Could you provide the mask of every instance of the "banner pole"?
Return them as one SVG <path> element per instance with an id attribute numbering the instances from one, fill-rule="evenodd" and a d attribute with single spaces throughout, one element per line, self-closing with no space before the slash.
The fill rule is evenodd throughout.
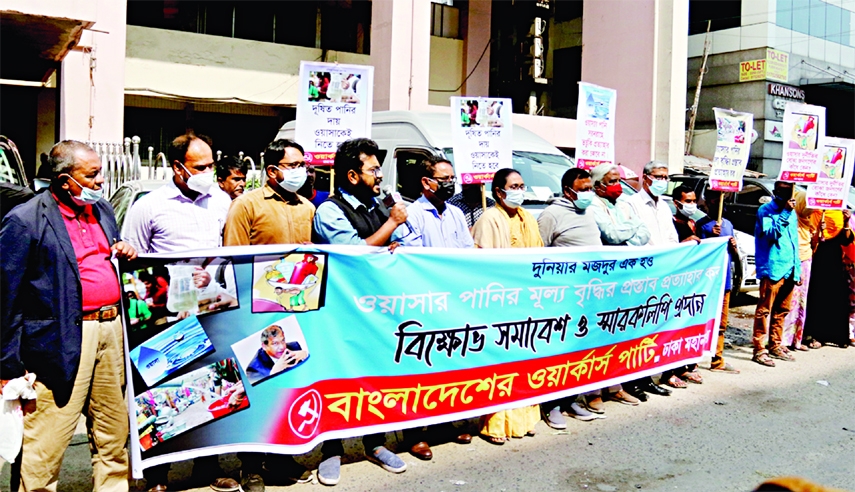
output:
<path id="1" fill-rule="evenodd" d="M 724 193 L 720 191 L 719 204 L 718 202 L 717 224 L 719 226 L 721 226 L 722 221 L 723 209 L 723 198 Z"/>
<path id="2" fill-rule="evenodd" d="M 482 210 L 486 210 L 487 207 L 486 196 L 485 186 L 482 182 L 480 185 L 481 194 L 481 198 Z"/>

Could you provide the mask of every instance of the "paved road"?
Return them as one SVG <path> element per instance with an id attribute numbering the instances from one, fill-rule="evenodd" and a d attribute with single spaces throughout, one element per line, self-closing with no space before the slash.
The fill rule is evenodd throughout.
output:
<path id="1" fill-rule="evenodd" d="M 465 492 L 470 491 L 748 491 L 770 476 L 797 474 L 829 486 L 855 490 L 855 432 L 843 430 L 855 428 L 855 350 L 830 347 L 798 355 L 795 363 L 779 362 L 776 368 L 764 368 L 750 361 L 750 347 L 742 346 L 749 333 L 736 329 L 733 334 L 736 345 L 726 353 L 732 364 L 743 371 L 739 376 L 703 372 L 705 384 L 675 391 L 672 397 L 656 397 L 636 408 L 607 402 L 607 419 L 588 422 L 569 421 L 568 433 L 559 433 L 539 424 L 537 437 L 514 440 L 501 448 L 478 439 L 467 447 L 451 443 L 434 446 L 434 461 L 422 462 L 402 453 L 410 468 L 403 475 L 393 475 L 364 460 L 343 466 L 342 481 L 334 491 L 392 490 Z M 66 454 L 59 491 L 91 490 L 87 447 L 81 434 Z M 733 309 L 732 326 L 748 328 L 752 306 Z M 267 486 L 269 491 L 319 491 L 323 486 L 306 484 L 287 488 Z M 174 466 L 172 477 L 178 490 L 189 471 L 186 465 Z M 8 464 L 3 464 L 0 490 L 8 490 Z M 233 471 L 238 463 L 231 454 L 222 459 L 227 471 Z M 354 457 L 359 450 L 354 440 L 347 449 Z M 318 460 L 316 453 L 307 460 L 310 465 Z M 394 444 L 397 436 L 390 434 L 390 444 Z M 186 489 L 204 492 L 211 489 Z"/>

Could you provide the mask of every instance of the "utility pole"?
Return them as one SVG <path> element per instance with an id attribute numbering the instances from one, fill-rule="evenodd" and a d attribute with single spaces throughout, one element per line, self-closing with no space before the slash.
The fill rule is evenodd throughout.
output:
<path id="1" fill-rule="evenodd" d="M 704 75 L 706 72 L 706 66 L 709 53 L 711 46 L 711 42 L 709 38 L 709 34 L 711 26 L 711 20 L 708 20 L 708 24 L 705 38 L 702 65 L 700 69 L 693 105 L 692 104 L 688 131 L 686 134 L 684 155 L 689 155 L 691 147 L 697 114 L 699 101 Z"/>

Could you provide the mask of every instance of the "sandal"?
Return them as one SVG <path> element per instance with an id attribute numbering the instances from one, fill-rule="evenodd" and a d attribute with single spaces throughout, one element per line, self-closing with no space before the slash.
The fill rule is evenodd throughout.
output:
<path id="1" fill-rule="evenodd" d="M 791 351 L 809 351 L 809 349 L 807 346 L 803 345 L 796 346 L 794 345 L 788 348 Z"/>
<path id="2" fill-rule="evenodd" d="M 688 382 L 696 384 L 703 384 L 703 380 L 702 376 L 698 373 L 694 371 L 690 372 L 687 372 L 680 376 L 683 379 Z"/>
<path id="3" fill-rule="evenodd" d="M 681 379 L 675 375 L 672 375 L 665 384 L 674 388 L 680 388 L 684 389 L 689 386 Z"/>
<path id="4" fill-rule="evenodd" d="M 526 433 L 526 436 L 531 437 L 537 436 L 536 435 L 536 430 L 531 430 Z"/>
<path id="5" fill-rule="evenodd" d="M 482 434 L 481 437 L 488 442 L 495 445 L 504 445 L 508 439 L 505 437 L 498 437 L 490 436 Z"/>
<path id="6" fill-rule="evenodd" d="M 757 363 L 769 367 L 775 367 L 775 362 L 770 358 L 768 354 L 764 353 L 763 354 L 755 355 L 751 360 Z"/>
<path id="7" fill-rule="evenodd" d="M 808 347 L 811 349 L 818 349 L 822 347 L 823 346 L 820 342 L 816 340 L 812 340 L 809 344 Z"/>
<path id="8" fill-rule="evenodd" d="M 769 351 L 769 356 L 776 359 L 787 361 L 795 361 L 795 357 L 793 356 L 787 351 L 782 348 L 777 349 Z"/>
<path id="9" fill-rule="evenodd" d="M 733 374 L 738 374 L 741 372 L 726 362 L 725 364 L 719 367 L 711 367 L 709 371 L 715 372 L 719 372 Z"/>

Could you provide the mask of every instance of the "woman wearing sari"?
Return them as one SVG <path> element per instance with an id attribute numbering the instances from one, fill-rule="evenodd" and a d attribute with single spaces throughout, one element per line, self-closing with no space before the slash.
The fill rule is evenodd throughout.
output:
<path id="1" fill-rule="evenodd" d="M 839 211 L 825 211 L 823 218 L 820 242 L 814 254 L 807 303 L 807 312 L 804 330 L 804 337 L 810 348 L 818 348 L 827 343 L 831 343 L 846 349 L 850 343 L 849 323 L 850 315 L 849 273 L 845 268 L 844 249 L 853 242 L 853 232 L 849 225 L 851 214 L 849 210 Z"/>
<path id="2" fill-rule="evenodd" d="M 475 246 L 483 248 L 511 248 L 544 247 L 540 234 L 537 221 L 532 215 L 521 207 L 526 189 L 522 176 L 514 169 L 501 169 L 495 175 L 492 182 L 492 195 L 496 202 L 495 206 L 485 211 L 472 230 Z M 500 445 L 505 443 L 509 437 L 521 437 L 534 434 L 535 425 L 540 419 L 539 405 L 530 405 L 522 408 L 501 411 L 483 416 L 481 420 L 481 434 L 491 443 Z"/>

